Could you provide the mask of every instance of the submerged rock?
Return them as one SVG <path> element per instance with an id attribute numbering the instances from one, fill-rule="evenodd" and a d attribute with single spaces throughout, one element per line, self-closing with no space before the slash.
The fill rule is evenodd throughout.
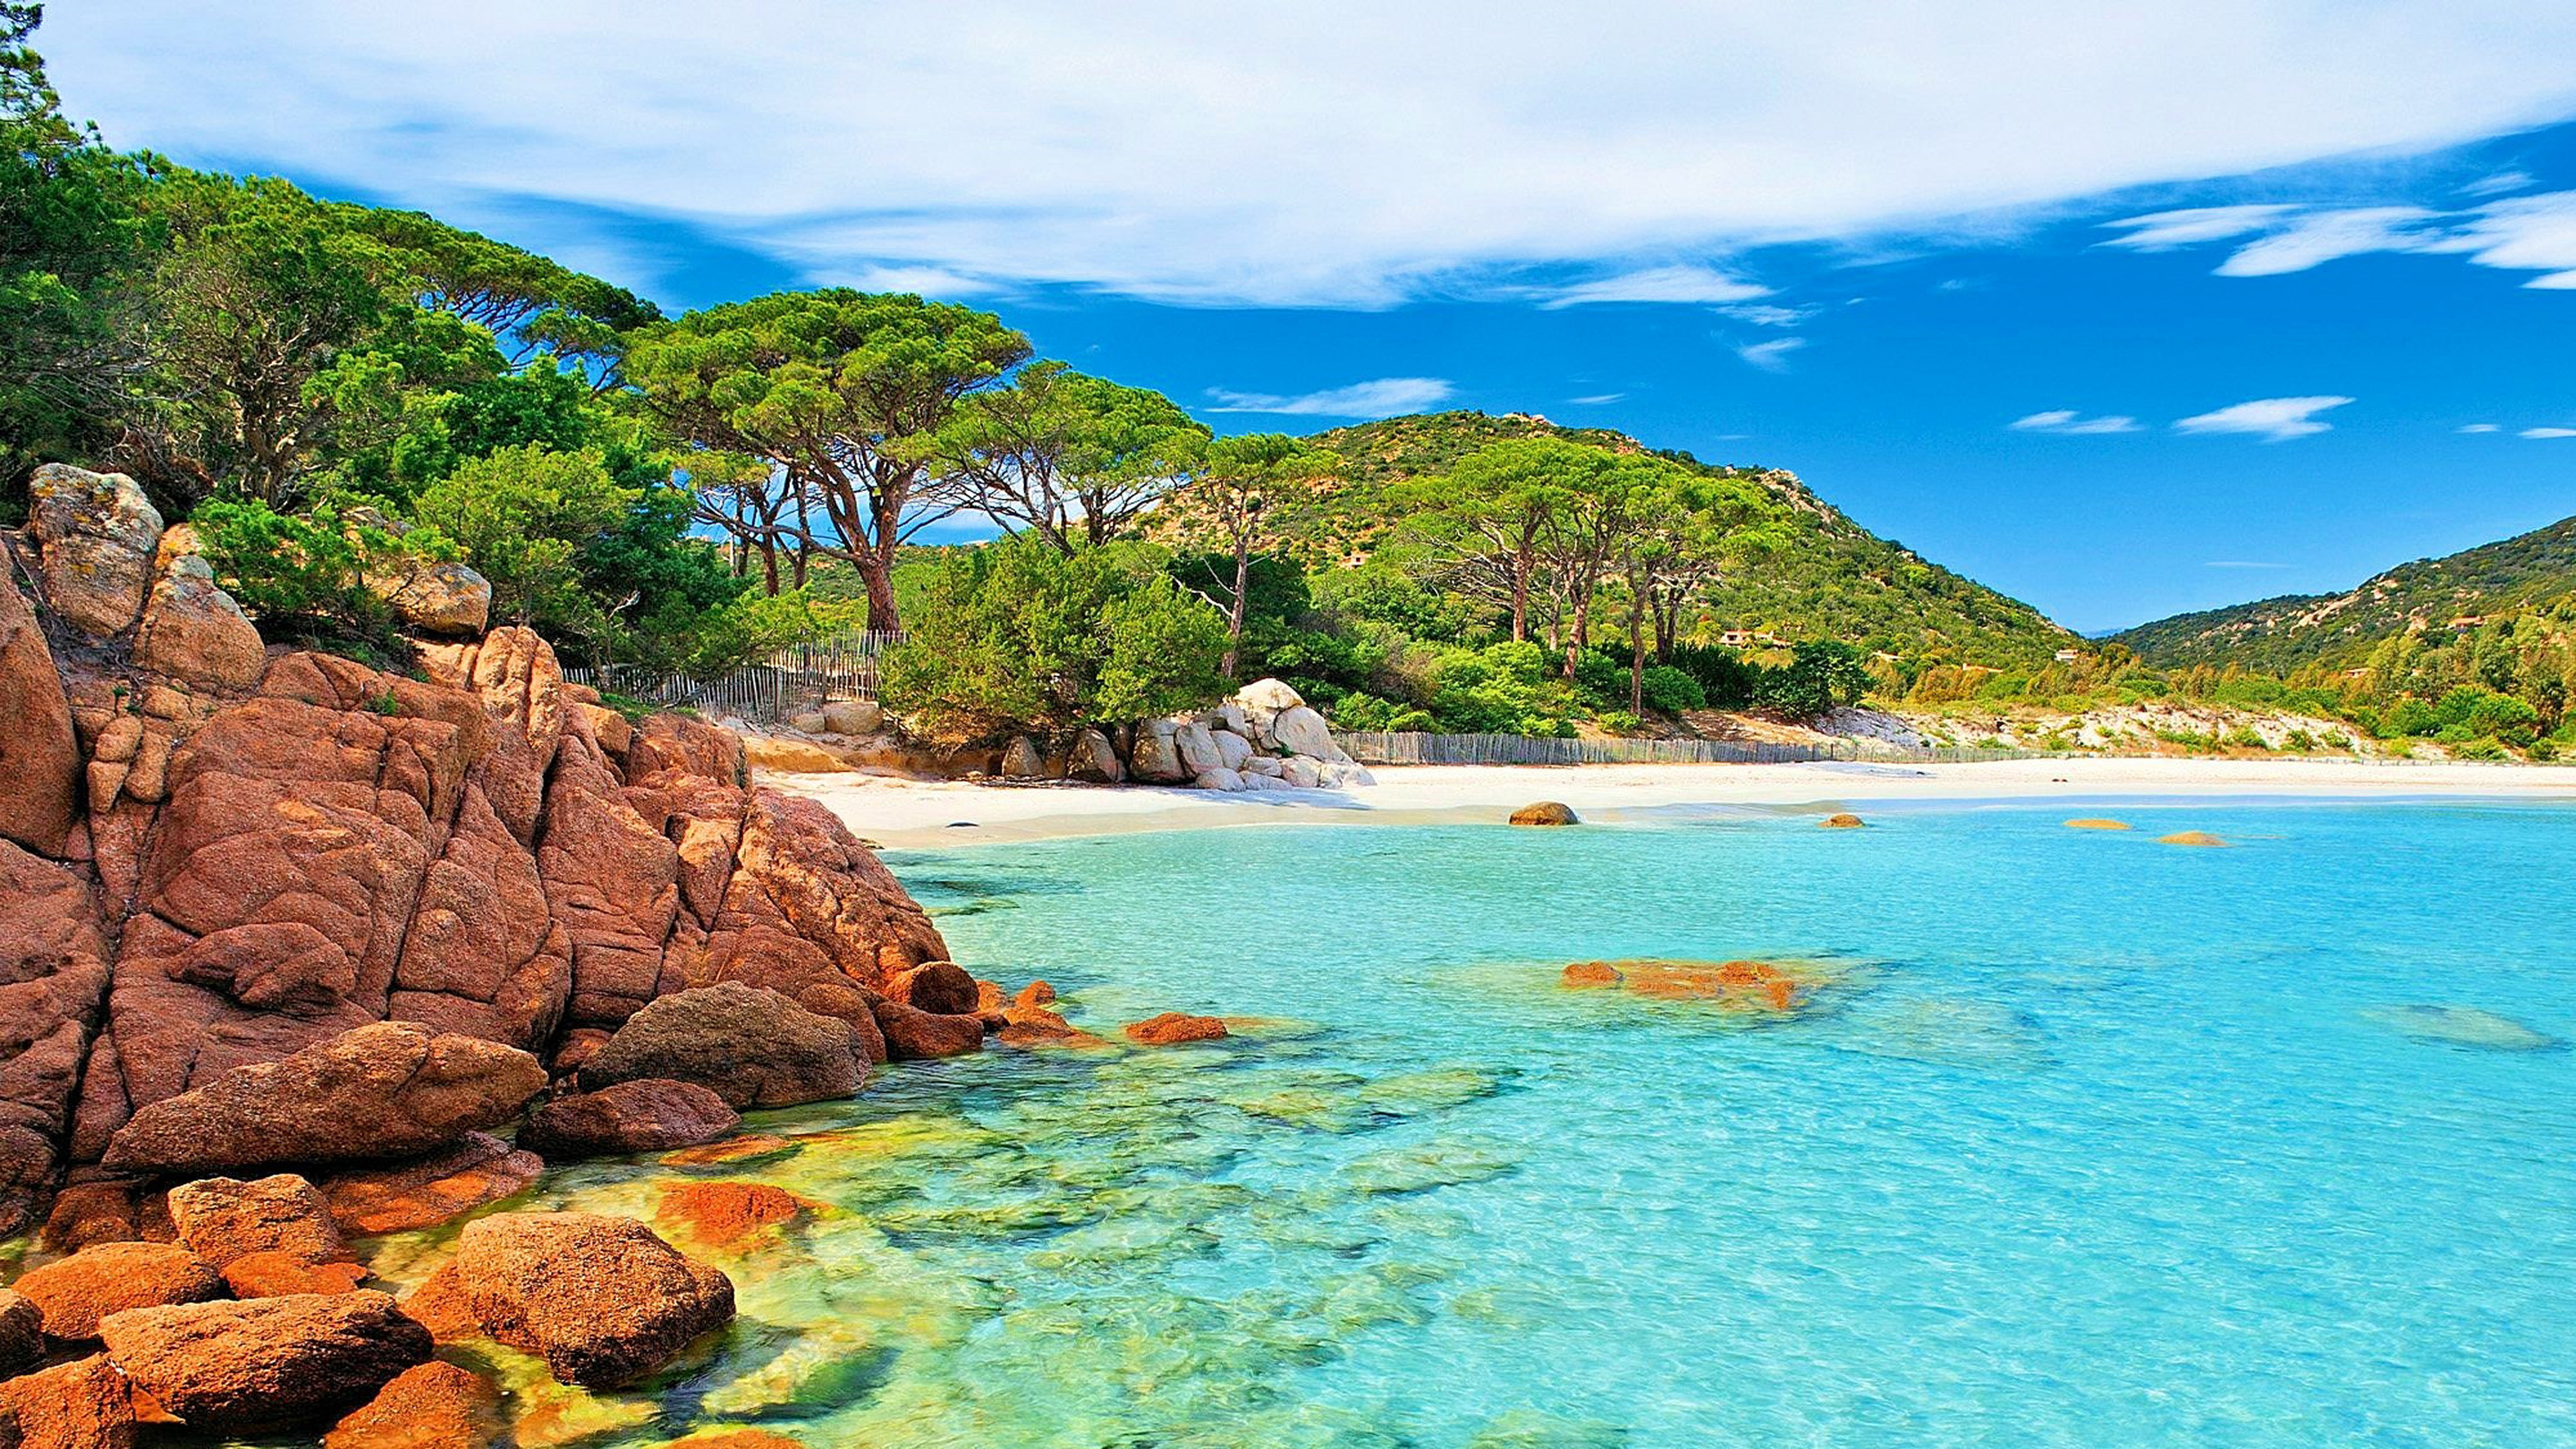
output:
<path id="1" fill-rule="evenodd" d="M 58 1341 L 73 1342 L 97 1338 L 103 1318 L 129 1309 L 199 1302 L 223 1296 L 226 1287 L 217 1269 L 188 1249 L 173 1243 L 110 1242 L 98 1244 L 26 1273 L 14 1285 L 15 1291 L 39 1309 L 45 1334 Z"/>
<path id="2" fill-rule="evenodd" d="M 1579 818 L 1570 806 L 1557 802 L 1538 802 L 1513 811 L 1507 822 L 1512 825 L 1545 827 L 1570 826 L 1579 823 Z"/>
<path id="3" fill-rule="evenodd" d="M 789 1192 L 768 1184 L 725 1181 L 671 1183 L 663 1189 L 655 1220 L 680 1227 L 703 1244 L 727 1248 L 804 1216 L 810 1205 Z"/>
<path id="4" fill-rule="evenodd" d="M 372 1396 L 397 1375 L 432 1356 L 432 1336 L 380 1292 L 360 1291 L 129 1310 L 107 1318 L 101 1329 L 111 1363 L 164 1410 L 193 1429 L 224 1430 L 281 1425 Z"/>
<path id="5" fill-rule="evenodd" d="M 2082 830 L 2121 831 L 2130 831 L 2133 827 L 2127 823 L 2116 819 L 2087 817 L 2067 820 L 2064 824 L 2066 828 Z"/>
<path id="6" fill-rule="evenodd" d="M 476 1321 L 499 1341 L 540 1355 L 557 1379 L 589 1388 L 630 1383 L 664 1366 L 698 1336 L 734 1317 L 734 1286 L 723 1273 L 682 1256 L 638 1221 L 585 1213 L 506 1213 L 475 1221 L 460 1236 L 453 1270 Z"/>
<path id="7" fill-rule="evenodd" d="M 2199 831 L 2183 831 L 2159 837 L 2158 844 L 2188 847 L 2211 848 L 2225 848 L 2230 843 L 2213 834 Z"/>
<path id="8" fill-rule="evenodd" d="M 981 1050 L 985 1029 L 980 1017 L 973 1014 L 944 1014 L 928 1012 L 895 1001 L 881 999 L 869 1003 L 884 1040 L 889 1060 L 898 1061 L 942 1058 Z"/>
<path id="9" fill-rule="evenodd" d="M 1803 1007 L 1817 989 L 1830 983 L 1838 973 L 1819 962 L 1780 962 L 1738 959 L 1720 962 L 1639 959 L 1572 963 L 1559 974 L 1560 985 L 1581 989 L 1617 989 L 1648 998 L 1701 1002 L 1732 1012 L 1787 1013 Z"/>
<path id="10" fill-rule="evenodd" d="M 1860 816 L 1846 812 L 1839 812 L 1828 816 L 1819 822 L 1820 828 L 1837 829 L 1853 829 L 1865 827 L 1866 823 Z"/>
<path id="11" fill-rule="evenodd" d="M 335 1175 L 322 1185 L 332 1213 L 348 1231 L 373 1235 L 433 1226 L 451 1221 L 479 1207 L 510 1197 L 533 1183 L 543 1170 L 543 1158 L 485 1133 L 475 1131 L 451 1147 L 407 1163 Z"/>
<path id="12" fill-rule="evenodd" d="M 595 1090 L 630 1081 L 664 1079 L 696 1083 L 711 1089 L 732 1108 L 775 1107 L 854 1096 L 868 1080 L 868 1057 L 860 1038 L 846 1021 L 809 1012 L 777 992 L 728 981 L 659 998 L 635 1013 L 600 1051 L 581 1066 L 578 1079 L 585 1089 Z"/>
<path id="13" fill-rule="evenodd" d="M 1565 966 L 1561 974 L 1561 984 L 1570 988 L 1584 989 L 1620 986 L 1625 980 L 1620 970 L 1607 962 L 1595 961 L 1574 963 Z"/>
<path id="14" fill-rule="evenodd" d="M 1129 1039 L 1140 1044 L 1159 1046 L 1220 1039 L 1229 1034 L 1223 1021 L 1214 1017 L 1165 1012 L 1154 1017 L 1127 1025 L 1123 1032 Z"/>
<path id="15" fill-rule="evenodd" d="M 2417 1040 L 2501 1052 L 2547 1051 L 2567 1045 L 2561 1039 L 2499 1014 L 2473 1007 L 2435 1004 L 2412 1004 L 2362 1008 L 2359 1014 L 2367 1020 Z"/>
<path id="16" fill-rule="evenodd" d="M 740 1116 L 715 1091 L 699 1084 L 659 1078 L 648 1078 L 616 1083 L 596 1091 L 559 1098 L 538 1108 L 519 1133 L 518 1142 L 544 1156 L 561 1159 L 634 1154 L 695 1146 L 720 1139 L 740 1126 Z"/>
<path id="17" fill-rule="evenodd" d="M 385 1022 L 360 1027 L 274 1062 L 238 1068 L 200 1087 L 146 1106 L 117 1132 L 102 1162 L 109 1167 L 183 1173 L 279 1163 L 323 1163 L 403 1157 L 443 1146 L 471 1131 L 506 1122 L 546 1085 L 546 1071 L 533 1055 L 515 1048 L 404 1022 Z"/>

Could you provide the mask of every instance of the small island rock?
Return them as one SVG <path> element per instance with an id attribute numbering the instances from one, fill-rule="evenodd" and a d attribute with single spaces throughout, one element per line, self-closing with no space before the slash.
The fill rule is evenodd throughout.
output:
<path id="1" fill-rule="evenodd" d="M 1226 1025 L 1219 1018 L 1174 1012 L 1168 1012 L 1125 1026 L 1124 1033 L 1131 1041 L 1146 1045 L 1168 1045 L 1219 1039 L 1228 1035 Z"/>
<path id="2" fill-rule="evenodd" d="M 1569 826 L 1579 824 L 1579 818 L 1571 807 L 1559 802 L 1538 802 L 1515 810 L 1509 818 L 1510 825 L 1545 827 Z"/>
<path id="3" fill-rule="evenodd" d="M 666 1364 L 698 1336 L 731 1320 L 734 1310 L 733 1284 L 722 1272 L 686 1258 L 637 1221 L 583 1213 L 506 1213 L 474 1221 L 461 1234 L 453 1267 L 473 1316 L 496 1340 L 541 1356 L 558 1380 L 587 1387 L 613 1387 L 641 1378 Z"/>

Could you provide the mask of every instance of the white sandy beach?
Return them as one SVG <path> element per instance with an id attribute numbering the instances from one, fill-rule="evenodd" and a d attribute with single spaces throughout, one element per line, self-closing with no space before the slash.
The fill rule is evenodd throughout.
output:
<path id="1" fill-rule="evenodd" d="M 2576 799 L 2576 767 L 2303 759 L 2078 758 L 1957 764 L 1640 765 L 1567 767 L 1373 767 L 1376 785 L 1339 792 L 1314 791 L 1216 794 L 1181 788 L 937 782 L 848 773 L 796 774 L 761 771 L 764 782 L 823 801 L 865 839 L 889 847 L 951 846 L 1145 830 L 1277 823 L 1495 821 L 1531 801 L 1560 800 L 1597 824 L 1636 822 L 1695 808 L 1854 810 L 1924 802 L 2065 800 L 2070 806 L 2127 800 L 2144 809 L 2228 797 L 2328 800 L 2402 800 L 2414 798 Z"/>

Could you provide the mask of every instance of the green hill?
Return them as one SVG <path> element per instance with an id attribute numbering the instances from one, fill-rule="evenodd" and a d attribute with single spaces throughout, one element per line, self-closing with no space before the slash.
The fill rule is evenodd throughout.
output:
<path id="1" fill-rule="evenodd" d="M 2225 608 L 2188 613 L 2138 626 L 2113 637 L 2153 665 L 2237 664 L 2249 669 L 2283 674 L 2306 665 L 2355 666 L 2380 642 L 2418 629 L 2535 610 L 2576 599 L 2576 517 L 2537 530 L 2444 557 L 2405 563 L 2340 594 L 2285 596 Z"/>
<path id="2" fill-rule="evenodd" d="M 1711 593 L 1715 623 L 1795 640 L 1834 639 L 1911 658 L 2007 666 L 2042 663 L 2077 639 L 2038 611 L 1917 556 L 1902 545 L 1877 537 L 1816 496 L 1785 470 L 1713 467 L 1681 451 L 1652 450 L 1616 431 L 1562 427 L 1523 413 L 1499 416 L 1463 411 L 1401 417 L 1322 432 L 1313 440 L 1338 452 L 1346 462 L 1340 493 L 1298 543 L 1314 561 L 1362 559 L 1384 539 L 1393 522 L 1383 492 L 1406 479 L 1438 473 L 1463 456 L 1495 440 L 1549 435 L 1624 452 L 1645 451 L 1705 472 L 1752 479 L 1779 501 L 1795 541 L 1718 584 Z"/>

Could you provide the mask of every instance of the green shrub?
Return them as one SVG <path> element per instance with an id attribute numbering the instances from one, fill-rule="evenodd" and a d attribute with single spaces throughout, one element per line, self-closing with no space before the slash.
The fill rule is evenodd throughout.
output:
<path id="1" fill-rule="evenodd" d="M 1645 704 L 1654 709 L 1672 713 L 1706 708 L 1708 703 L 1706 692 L 1700 681 L 1681 669 L 1666 665 L 1655 665 L 1645 670 L 1642 677 L 1642 691 Z"/>
<path id="2" fill-rule="evenodd" d="M 2503 743 L 2491 737 L 2465 740 L 2451 747 L 2450 751 L 2454 758 L 2469 760 L 2496 760 L 2508 758 L 2510 753 Z"/>
<path id="3" fill-rule="evenodd" d="M 1641 728 L 1642 722 L 1637 715 L 1624 710 L 1612 710 L 1599 715 L 1597 721 L 1600 728 L 1607 732 L 1618 735 L 1627 735 L 1635 733 Z"/>
<path id="4" fill-rule="evenodd" d="M 380 634 L 389 624 L 388 608 L 363 585 L 368 567 L 400 559 L 406 543 L 383 529 L 354 523 L 334 508 L 320 505 L 304 513 L 282 513 L 261 502 L 217 499 L 201 503 L 190 517 L 201 549 L 218 581 L 249 614 L 275 631 Z"/>

